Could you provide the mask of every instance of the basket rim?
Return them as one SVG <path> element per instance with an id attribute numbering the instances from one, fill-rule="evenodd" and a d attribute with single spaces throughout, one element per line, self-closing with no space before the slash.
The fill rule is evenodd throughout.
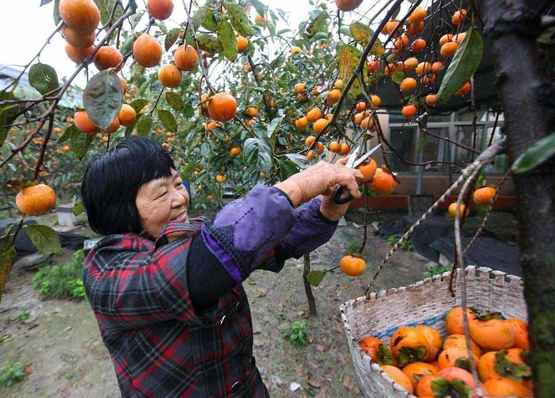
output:
<path id="1" fill-rule="evenodd" d="M 377 290 L 370 293 L 369 297 L 361 296 L 346 301 L 339 306 L 341 313 L 343 314 L 346 307 L 355 303 L 355 302 L 375 300 L 384 296 L 388 296 L 396 293 L 400 291 L 409 290 L 420 287 L 424 284 L 442 282 L 451 275 L 452 271 L 448 271 L 441 274 L 425 278 L 408 285 L 386 289 Z M 487 273 L 511 279 L 522 283 L 522 277 L 515 275 L 506 273 L 502 271 L 496 270 L 489 267 L 481 267 L 473 265 L 469 265 L 465 267 L 464 272 L 465 277 L 470 274 L 478 272 L 483 273 Z"/>

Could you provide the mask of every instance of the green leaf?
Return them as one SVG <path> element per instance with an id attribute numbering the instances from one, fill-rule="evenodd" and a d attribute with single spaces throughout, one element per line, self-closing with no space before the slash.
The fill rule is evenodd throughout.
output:
<path id="1" fill-rule="evenodd" d="M 366 25 L 359 22 L 355 22 L 350 25 L 350 33 L 354 40 L 366 47 L 373 33 L 371 29 Z"/>
<path id="2" fill-rule="evenodd" d="M 126 38 L 121 46 L 120 51 L 123 54 L 131 53 L 132 52 L 132 48 L 135 41 L 138 36 L 131 34 Z"/>
<path id="3" fill-rule="evenodd" d="M 138 134 L 144 136 L 148 135 L 152 129 L 153 121 L 151 116 L 144 114 L 143 115 L 142 114 L 137 122 L 136 127 L 136 129 Z"/>
<path id="4" fill-rule="evenodd" d="M 319 286 L 325 276 L 327 272 L 325 271 L 310 271 L 306 276 L 306 278 L 307 282 L 313 286 Z"/>
<path id="5" fill-rule="evenodd" d="M 217 53 L 222 51 L 223 47 L 218 38 L 213 35 L 209 34 L 201 33 L 196 34 L 196 38 L 199 44 L 199 48 L 211 54 Z"/>
<path id="6" fill-rule="evenodd" d="M 513 173 L 518 174 L 527 172 L 537 167 L 546 161 L 554 155 L 555 155 L 555 133 L 552 133 L 536 142 L 531 146 L 522 154 L 518 158 L 511 167 Z"/>
<path id="7" fill-rule="evenodd" d="M 56 254 L 61 253 L 62 249 L 60 243 L 58 235 L 53 229 L 47 226 L 43 225 L 32 224 L 23 226 L 23 229 L 34 245 L 41 254 L 45 255 Z"/>
<path id="8" fill-rule="evenodd" d="M 168 131 L 175 132 L 177 129 L 177 122 L 175 118 L 171 112 L 167 110 L 158 109 L 157 113 L 159 119 L 163 125 Z"/>
<path id="9" fill-rule="evenodd" d="M 175 110 L 180 112 L 184 110 L 185 104 L 182 98 L 179 94 L 175 92 L 167 91 L 165 95 L 167 103 Z"/>
<path id="10" fill-rule="evenodd" d="M 195 13 L 192 18 L 193 23 L 197 26 L 201 26 L 210 31 L 215 32 L 218 27 L 218 22 L 215 16 L 213 10 L 209 6 L 205 5 L 206 6 L 199 7 Z"/>
<path id="11" fill-rule="evenodd" d="M 130 106 L 132 106 L 138 115 L 140 113 L 143 108 L 147 105 L 148 105 L 149 101 L 146 99 L 139 98 L 134 100 L 130 103 Z"/>
<path id="12" fill-rule="evenodd" d="M 55 0 L 53 8 L 53 18 L 56 25 L 58 25 L 61 20 L 61 17 L 59 11 L 59 6 L 60 0 Z"/>
<path id="13" fill-rule="evenodd" d="M 223 54 L 228 60 L 233 61 L 235 60 L 237 55 L 236 40 L 235 34 L 231 25 L 227 19 L 222 19 L 218 25 L 217 33 L 218 37 L 223 49 Z"/>
<path id="14" fill-rule="evenodd" d="M 73 124 L 68 127 L 60 137 L 58 140 L 58 143 L 71 142 L 77 134 L 78 135 L 84 134 L 74 125 L 76 124 Z"/>
<path id="15" fill-rule="evenodd" d="M 398 85 L 400 85 L 402 81 L 406 76 L 404 72 L 402 71 L 394 71 L 391 77 L 392 81 Z"/>
<path id="16" fill-rule="evenodd" d="M 8 132 L 10 128 L 9 126 L 15 119 L 18 112 L 19 106 L 15 105 L 10 105 L 0 108 L 0 148 L 4 142 L 7 137 Z"/>
<path id="17" fill-rule="evenodd" d="M 102 25 L 106 25 L 109 21 L 114 5 L 118 0 L 94 0 L 100 10 L 101 20 Z M 123 15 L 123 10 L 120 4 L 114 14 L 113 22 Z"/>
<path id="18" fill-rule="evenodd" d="M 284 119 L 285 115 L 283 115 L 273 119 L 268 126 L 267 130 L 267 134 L 268 138 L 271 138 L 274 133 L 281 122 Z"/>
<path id="19" fill-rule="evenodd" d="M 183 32 L 180 28 L 174 28 L 169 31 L 165 37 L 164 46 L 165 46 L 165 50 L 168 51 L 178 39 L 179 37 Z"/>
<path id="20" fill-rule="evenodd" d="M 42 94 L 45 94 L 59 87 L 59 83 L 58 79 L 57 74 L 54 68 L 49 65 L 40 63 L 35 63 L 37 64 L 33 64 L 29 70 L 28 75 L 30 85 Z"/>
<path id="21" fill-rule="evenodd" d="M 72 213 L 76 216 L 77 216 L 85 212 L 85 209 L 83 201 L 78 201 L 74 206 L 72 210 Z"/>
<path id="22" fill-rule="evenodd" d="M 446 103 L 451 96 L 466 82 L 468 81 L 477 70 L 481 62 L 484 49 L 484 44 L 480 32 L 471 27 L 466 34 L 465 39 L 455 54 L 453 59 L 449 65 L 441 84 L 438 94 L 440 103 Z"/>
<path id="23" fill-rule="evenodd" d="M 82 132 L 73 124 L 64 131 L 62 136 L 58 139 L 58 143 L 62 143 L 67 142 L 70 147 L 72 151 L 78 159 L 82 159 L 87 152 L 94 138 L 94 136 L 87 135 Z"/>
<path id="24" fill-rule="evenodd" d="M 69 144 L 72 150 L 76 157 L 80 160 L 84 158 L 90 147 L 94 139 L 94 135 L 89 135 L 79 132 L 80 134 L 75 136 L 73 140 Z"/>
<path id="25" fill-rule="evenodd" d="M 298 172 L 299 172 L 299 168 L 296 163 L 295 163 L 289 159 L 283 159 L 279 161 L 280 175 L 282 179 L 285 179 L 294 174 Z"/>
<path id="26" fill-rule="evenodd" d="M 121 84 L 119 78 L 114 71 L 106 70 L 98 73 L 90 79 L 83 93 L 83 104 L 86 111 L 93 122 L 101 129 L 106 129 L 117 115 L 123 102 L 123 93 Z"/>
<path id="27" fill-rule="evenodd" d="M 244 148 L 245 158 L 253 157 L 257 154 L 257 166 L 260 170 L 269 171 L 272 167 L 272 151 L 270 146 L 264 139 L 260 138 L 250 138 L 245 141 L 243 148 Z"/>
<path id="28" fill-rule="evenodd" d="M 357 66 L 361 55 L 361 52 L 356 48 L 352 46 L 348 45 L 339 45 L 337 52 L 337 60 L 339 68 L 339 74 L 338 78 L 346 82 L 351 76 L 353 72 Z M 361 94 L 362 91 L 359 80 L 355 80 L 348 93 L 351 97 L 356 98 Z"/>
<path id="29" fill-rule="evenodd" d="M 263 15 L 267 12 L 268 7 L 260 1 L 258 0 L 249 0 L 249 1 L 254 7 L 258 14 Z"/>
<path id="30" fill-rule="evenodd" d="M 231 23 L 237 32 L 244 36 L 250 36 L 255 34 L 255 31 L 252 25 L 246 15 L 243 8 L 237 4 L 232 3 L 228 1 L 225 3 L 225 7 L 228 13 Z"/>
<path id="31" fill-rule="evenodd" d="M 309 163 L 306 157 L 302 155 L 295 153 L 289 153 L 284 155 L 286 156 L 286 157 L 297 166 L 299 170 L 302 170 L 308 167 Z"/>
<path id="32" fill-rule="evenodd" d="M 194 114 L 194 109 L 191 103 L 187 103 L 183 111 L 183 115 L 188 118 L 193 116 Z"/>
<path id="33" fill-rule="evenodd" d="M 306 29 L 306 34 L 308 37 L 312 37 L 316 34 L 320 32 L 328 32 L 328 14 L 324 11 L 320 11 L 310 22 Z"/>
<path id="34" fill-rule="evenodd" d="M 7 136 L 11 123 L 13 123 L 17 117 L 18 113 L 22 110 L 22 104 L 8 104 L 0 107 L 0 147 L 2 146 Z M 0 91 L 0 101 L 5 100 L 14 100 L 18 98 L 12 92 Z"/>

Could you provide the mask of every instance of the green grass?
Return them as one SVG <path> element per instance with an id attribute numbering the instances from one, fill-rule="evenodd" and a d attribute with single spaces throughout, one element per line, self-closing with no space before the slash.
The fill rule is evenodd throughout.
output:
<path id="1" fill-rule="evenodd" d="M 413 251 L 414 247 L 410 238 L 402 241 L 399 247 L 401 249 L 405 251 Z M 402 236 L 395 234 L 391 234 L 393 235 L 389 235 L 386 239 L 387 243 L 391 246 L 395 245 L 400 238 Z"/>
<path id="2" fill-rule="evenodd" d="M 290 329 L 286 331 L 285 338 L 294 345 L 301 347 L 307 346 L 309 342 L 308 337 L 308 325 L 306 321 L 302 320 L 296 320 L 291 323 Z"/>
<path id="3" fill-rule="evenodd" d="M 17 320 L 23 322 L 29 319 L 31 315 L 30 314 L 28 310 L 24 310 L 18 315 Z"/>
<path id="4" fill-rule="evenodd" d="M 432 277 L 434 276 L 443 274 L 443 273 L 451 271 L 452 267 L 447 267 L 439 265 L 435 266 L 424 272 L 424 277 Z"/>
<path id="5" fill-rule="evenodd" d="M 84 256 L 84 252 L 81 250 L 74 252 L 72 259 L 68 262 L 64 264 L 45 267 L 38 271 L 33 278 L 33 288 L 38 291 L 43 299 L 72 299 L 81 300 L 85 298 L 85 290 L 83 285 L 82 276 Z"/>
<path id="6" fill-rule="evenodd" d="M 9 387 L 19 382 L 23 381 L 26 376 L 25 366 L 19 362 L 11 361 L 11 360 L 6 362 L 6 363 L 0 371 L 0 387 Z"/>

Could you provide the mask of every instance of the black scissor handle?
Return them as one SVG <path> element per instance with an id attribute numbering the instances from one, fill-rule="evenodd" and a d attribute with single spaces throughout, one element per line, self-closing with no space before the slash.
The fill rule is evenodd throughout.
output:
<path id="1" fill-rule="evenodd" d="M 339 204 L 343 204 L 347 203 L 353 199 L 353 198 L 350 192 L 345 187 L 341 186 L 335 192 L 333 197 L 334 203 Z"/>

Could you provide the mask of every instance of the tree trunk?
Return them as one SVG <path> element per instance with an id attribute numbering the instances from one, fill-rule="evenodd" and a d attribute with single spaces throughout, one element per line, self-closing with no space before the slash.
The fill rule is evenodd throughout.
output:
<path id="1" fill-rule="evenodd" d="M 477 2 L 484 25 L 484 31 L 492 40 L 498 76 L 498 88 L 502 98 L 509 155 L 511 163 L 536 141 L 555 131 L 555 111 L 552 104 L 553 82 L 541 70 L 542 63 L 536 38 L 540 24 L 541 8 L 552 2 L 533 0 L 484 0 Z M 536 398 L 555 398 L 555 161 L 552 157 L 548 162 L 530 172 L 513 177 L 518 197 L 519 241 L 526 302 L 528 310 L 531 346 L 531 359 Z"/>
<path id="2" fill-rule="evenodd" d="M 307 276 L 310 271 L 310 253 L 304 255 L 303 260 L 304 258 L 303 281 L 309 307 L 309 312 L 310 316 L 317 316 L 317 312 L 315 300 L 309 281 L 307 280 Z"/>

